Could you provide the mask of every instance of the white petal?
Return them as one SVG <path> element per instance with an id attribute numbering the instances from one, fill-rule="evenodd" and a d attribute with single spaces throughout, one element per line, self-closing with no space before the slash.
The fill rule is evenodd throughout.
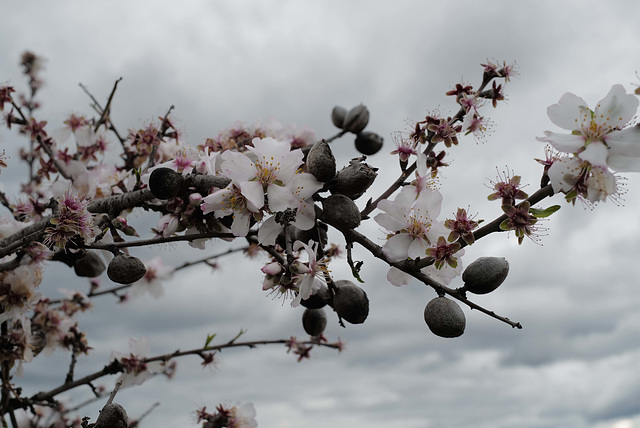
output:
<path id="1" fill-rule="evenodd" d="M 610 168 L 616 171 L 621 172 L 640 172 L 640 157 L 633 157 L 618 155 L 614 153 L 610 153 L 607 163 Z"/>
<path id="2" fill-rule="evenodd" d="M 548 170 L 548 174 L 554 193 L 570 191 L 574 186 L 582 168 L 580 159 L 574 157 L 569 158 L 563 158 L 555 161 Z"/>
<path id="3" fill-rule="evenodd" d="M 422 258 L 426 257 L 426 250 L 429 246 L 426 240 L 421 238 L 418 238 L 413 240 L 408 249 L 408 256 L 413 259 Z"/>
<path id="4" fill-rule="evenodd" d="M 616 84 L 611 89 L 605 98 L 600 101 L 594 110 L 594 114 L 593 121 L 598 125 L 602 127 L 615 128 L 620 128 L 627 124 L 635 115 L 638 107 L 639 101 L 633 94 L 628 94 L 622 85 Z"/>
<path id="5" fill-rule="evenodd" d="M 379 213 L 373 218 L 379 225 L 383 227 L 387 230 L 393 232 L 401 230 L 407 226 L 406 220 L 402 218 L 398 219 L 398 218 L 386 213 Z"/>
<path id="6" fill-rule="evenodd" d="M 420 194 L 413 207 L 416 218 L 435 219 L 439 216 L 441 209 L 442 195 L 438 190 L 425 189 Z"/>
<path id="7" fill-rule="evenodd" d="M 640 125 L 636 125 L 619 131 L 612 132 L 604 137 L 605 142 L 609 146 L 611 154 L 626 156 L 636 157 L 640 156 Z"/>
<path id="8" fill-rule="evenodd" d="M 235 212 L 234 215 L 231 230 L 234 235 L 242 237 L 246 236 L 249 230 L 250 226 L 250 221 L 252 216 L 250 212 L 246 211 L 247 212 Z"/>
<path id="9" fill-rule="evenodd" d="M 308 200 L 302 202 L 298 207 L 296 214 L 296 218 L 293 225 L 299 229 L 304 230 L 308 230 L 312 228 L 315 224 L 315 206 L 312 200 Z"/>
<path id="10" fill-rule="evenodd" d="M 609 151 L 605 144 L 600 141 L 594 141 L 586 146 L 585 150 L 578 154 L 578 157 L 583 160 L 589 162 L 592 166 L 596 166 L 606 168 Z"/>
<path id="11" fill-rule="evenodd" d="M 267 188 L 267 193 L 269 209 L 274 212 L 284 211 L 288 208 L 292 208 L 294 204 L 293 196 L 289 187 L 276 185 L 277 184 L 269 184 Z"/>
<path id="12" fill-rule="evenodd" d="M 382 248 L 382 250 L 386 257 L 388 261 L 393 262 L 397 262 L 405 260 L 408 258 L 408 249 L 414 239 L 406 233 L 400 233 L 389 238 Z"/>
<path id="13" fill-rule="evenodd" d="M 283 229 L 283 226 L 276 221 L 274 215 L 265 221 L 260 227 L 258 231 L 258 240 L 260 244 L 265 245 L 275 245 L 276 239 L 279 234 Z"/>
<path id="14" fill-rule="evenodd" d="M 601 201 L 606 201 L 607 197 L 616 193 L 616 180 L 614 175 L 606 169 L 598 168 L 593 168 L 592 170 L 593 176 L 587 180 L 587 198 L 593 203 Z"/>
<path id="15" fill-rule="evenodd" d="M 585 122 L 585 109 L 588 110 L 587 103 L 581 98 L 571 93 L 565 93 L 560 99 L 558 103 L 552 105 L 547 108 L 547 112 L 548 116 L 553 123 L 563 129 L 572 131 L 575 130 L 581 130 Z M 586 123 L 590 122 L 590 117 L 589 119 Z"/>
<path id="16" fill-rule="evenodd" d="M 264 191 L 262 183 L 259 181 L 246 181 L 239 183 L 242 194 L 256 209 L 256 211 L 260 209 L 264 206 Z"/>
<path id="17" fill-rule="evenodd" d="M 583 135 L 565 134 L 561 134 L 545 131 L 545 137 L 536 137 L 536 140 L 549 143 L 557 150 L 566 153 L 575 153 L 586 144 Z"/>
<path id="18" fill-rule="evenodd" d="M 394 267 L 390 267 L 390 268 L 387 274 L 387 279 L 392 285 L 397 286 L 407 285 L 413 277 L 410 275 Z"/>
<path id="19" fill-rule="evenodd" d="M 292 191 L 298 198 L 303 199 L 307 199 L 309 198 L 324 186 L 324 183 L 319 182 L 312 174 L 304 173 L 299 173 L 294 175 L 292 180 L 290 184 Z"/>
<path id="20" fill-rule="evenodd" d="M 256 177 L 256 168 L 254 163 L 246 156 L 244 154 L 227 150 L 219 156 L 224 160 L 221 164 L 221 169 L 224 175 L 233 180 L 237 183 L 249 180 Z"/>

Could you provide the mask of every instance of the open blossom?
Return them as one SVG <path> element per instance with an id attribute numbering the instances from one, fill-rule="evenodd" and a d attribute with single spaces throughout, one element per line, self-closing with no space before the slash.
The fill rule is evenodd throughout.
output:
<path id="1" fill-rule="evenodd" d="M 148 338 L 144 337 L 136 338 L 132 336 L 129 340 L 130 353 L 127 355 L 114 351 L 112 353 L 111 360 L 117 360 L 124 366 L 124 373 L 120 376 L 118 380 L 122 380 L 122 387 L 133 385 L 141 385 L 150 375 L 163 372 L 164 365 L 161 361 L 145 362 L 144 360 L 148 355 L 150 350 Z"/>
<path id="2" fill-rule="evenodd" d="M 283 211 L 289 207 L 293 201 L 292 189 L 287 186 L 302 163 L 303 153 L 299 149 L 291 151 L 288 143 L 270 138 L 254 138 L 252 141 L 253 147 L 246 147 L 257 158 L 254 162 L 245 154 L 229 151 L 224 152 L 221 156 L 224 161 L 221 166 L 223 173 L 233 181 L 240 188 L 242 195 L 258 209 L 262 208 L 267 204 L 271 212 Z"/>
<path id="3" fill-rule="evenodd" d="M 442 197 L 439 191 L 426 188 L 422 190 L 417 198 L 414 186 L 405 186 L 393 201 L 383 200 L 377 206 L 385 213 L 376 214 L 375 221 L 390 232 L 382 249 L 388 260 L 392 262 L 397 262 L 412 258 L 425 257 L 425 251 L 431 244 L 436 242 L 439 236 L 448 234 L 441 223 L 436 220 L 440 212 Z"/>
<path id="4" fill-rule="evenodd" d="M 162 284 L 162 281 L 170 278 L 173 272 L 173 268 L 169 266 L 164 265 L 161 257 L 156 257 L 144 263 L 146 270 L 145 275 L 138 281 L 132 284 L 131 295 L 133 296 L 137 296 L 146 292 L 155 298 L 163 297 L 164 291 Z"/>
<path id="5" fill-rule="evenodd" d="M 308 230 L 315 226 L 315 205 L 312 199 L 313 194 L 322 188 L 324 184 L 318 181 L 312 174 L 304 173 L 296 173 L 291 180 L 291 187 L 293 199 L 290 208 L 295 209 L 295 216 L 291 224 L 301 230 Z M 274 245 L 277 237 L 284 227 L 283 224 L 277 221 L 277 216 L 272 216 L 263 223 L 258 232 L 258 241 L 264 245 Z"/>
<path id="6" fill-rule="evenodd" d="M 632 94 L 627 94 L 623 86 L 616 83 L 607 94 L 592 111 L 583 99 L 571 93 L 564 94 L 557 103 L 547 109 L 548 115 L 552 122 L 561 128 L 572 132 L 568 134 L 561 134 L 545 131 L 545 137 L 537 137 L 539 141 L 547 142 L 561 152 L 575 154 L 581 159 L 601 168 L 609 168 L 621 172 L 640 172 L 640 126 L 626 127 L 635 115 L 639 104 L 638 99 Z"/>
<path id="7" fill-rule="evenodd" d="M 299 294 L 290 305 L 294 307 L 299 305 L 302 299 L 307 299 L 315 292 L 320 289 L 322 283 L 325 279 L 324 275 L 328 273 L 328 260 L 325 256 L 318 260 L 316 259 L 318 243 L 311 241 L 307 244 L 300 241 L 296 241 L 293 246 L 294 252 L 304 248 L 308 257 L 308 264 L 303 264 L 295 261 L 292 267 L 296 270 L 299 287 Z"/>
<path id="8" fill-rule="evenodd" d="M 214 192 L 202 199 L 201 209 L 205 215 L 213 212 L 216 218 L 221 218 L 229 215 L 233 215 L 233 221 L 231 227 L 232 233 L 236 236 L 246 236 L 251 225 L 251 219 L 260 216 L 260 211 L 242 194 L 241 189 L 232 182 L 225 188 Z"/>

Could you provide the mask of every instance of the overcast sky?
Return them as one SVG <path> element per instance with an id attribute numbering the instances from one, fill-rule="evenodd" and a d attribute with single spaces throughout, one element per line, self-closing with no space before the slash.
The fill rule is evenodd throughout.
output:
<path id="1" fill-rule="evenodd" d="M 175 104 L 175 117 L 189 144 L 196 145 L 239 120 L 250 123 L 271 118 L 313 128 L 319 138 L 335 134 L 329 115 L 334 104 L 349 108 L 363 102 L 372 112 L 368 128 L 385 137 L 385 148 L 367 161 L 382 170 L 371 195 L 374 199 L 398 173 L 391 136 L 432 111 L 455 113 L 453 100 L 443 94 L 461 81 L 477 87 L 485 60 L 516 62 L 519 76 L 506 86 L 507 102 L 485 110 L 495 127 L 483 144 L 467 136 L 447 154 L 452 163 L 440 179 L 444 217 L 464 206 L 489 221 L 501 213 L 498 203 L 485 200 L 497 169 L 512 168 L 534 192 L 542 170 L 532 158 L 544 156 L 543 144 L 534 139 L 546 130 L 556 130 L 545 110 L 569 90 L 594 105 L 618 82 L 632 92 L 640 64 L 640 3 L 633 1 L 398 1 L 359 1 L 190 1 L 30 2 L 0 1 L 3 17 L 0 29 L 0 82 L 24 88 L 16 62 L 26 48 L 47 58 L 39 117 L 58 127 L 70 112 L 90 114 L 89 101 L 77 84 L 84 83 L 99 100 L 105 100 L 116 78 L 122 77 L 111 111 L 119 130 L 141 127 Z M 560 195 L 543 203 L 563 205 L 544 225 L 550 229 L 539 245 L 527 240 L 519 247 L 514 236 L 491 235 L 466 250 L 465 266 L 480 256 L 504 256 L 510 261 L 511 275 L 500 289 L 475 301 L 525 326 L 520 331 L 464 307 L 468 328 L 460 339 L 441 339 L 429 333 L 421 312 L 435 293 L 417 282 L 396 289 L 385 281 L 386 267 L 357 247 L 353 257 L 366 262 L 362 275 L 372 308 L 366 324 L 341 328 L 330 315 L 326 336 L 347 340 L 347 349 L 340 354 L 327 349 L 314 350 L 312 359 L 298 363 L 280 347 L 224 351 L 215 369 L 202 369 L 198 358 L 180 360 L 175 380 L 152 379 L 139 388 L 120 392 L 117 398 L 135 418 L 157 401 L 161 402 L 142 426 L 193 428 L 195 407 L 237 402 L 254 402 L 260 427 L 519 427 L 640 428 L 640 310 L 638 306 L 640 179 L 628 175 L 623 207 L 607 202 L 592 210 L 566 204 Z M 128 336 L 149 336 L 153 355 L 201 346 L 208 332 L 228 340 L 244 327 L 248 340 L 304 337 L 300 311 L 264 296 L 259 268 L 267 258 L 250 263 L 240 257 L 221 260 L 222 269 L 214 273 L 205 266 L 191 268 L 165 284 L 165 297 L 157 301 L 146 295 L 120 306 L 110 296 L 96 299 L 94 312 L 80 318 L 80 327 L 88 331 L 93 357 L 80 360 L 76 371 L 79 376 L 102 368 L 112 350 L 127 351 Z M 63 381 L 67 355 L 42 356 L 26 368 L 24 381 L 29 394 L 50 388 Z M 2 129 L 0 147 L 13 157 L 0 179 L 11 196 L 26 173 L 14 153 L 24 140 Z M 44 294 L 59 298 L 58 287 L 86 290 L 86 283 L 64 267 L 52 264 L 41 287 Z M 221 247 L 209 244 L 204 253 L 185 250 L 186 244 L 131 252 L 146 260 L 160 254 L 168 265 L 177 265 L 186 258 L 215 253 Z M 357 154 L 349 137 L 332 144 L 341 166 Z M 359 229 L 382 245 L 383 232 L 371 220 Z M 331 267 L 337 279 L 350 277 L 343 263 Z M 97 415 L 97 405 L 83 409 L 91 416 Z M 88 397 L 88 388 L 72 397 Z M 113 379 L 103 381 L 111 389 Z"/>

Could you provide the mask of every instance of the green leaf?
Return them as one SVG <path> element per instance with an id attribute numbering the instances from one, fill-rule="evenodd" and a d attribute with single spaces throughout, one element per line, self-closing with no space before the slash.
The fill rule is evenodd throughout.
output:
<path id="1" fill-rule="evenodd" d="M 211 335 L 208 334 L 207 337 L 204 347 L 204 348 L 208 348 L 209 345 L 212 341 L 216 335 L 215 333 Z"/>
<path id="2" fill-rule="evenodd" d="M 361 283 L 365 283 L 364 282 L 361 278 L 360 279 L 359 272 L 355 267 L 352 267 L 352 274 L 355 279 Z"/>
<path id="3" fill-rule="evenodd" d="M 530 211 L 530 214 L 537 218 L 544 218 L 549 216 L 559 210 L 562 207 L 559 205 L 554 205 L 544 209 L 530 208 L 529 213 Z"/>

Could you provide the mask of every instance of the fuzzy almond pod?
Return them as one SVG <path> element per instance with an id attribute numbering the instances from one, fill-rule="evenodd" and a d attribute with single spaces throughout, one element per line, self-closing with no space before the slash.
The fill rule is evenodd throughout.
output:
<path id="1" fill-rule="evenodd" d="M 178 194 L 183 186 L 184 182 L 183 176 L 169 168 L 156 168 L 151 174 L 149 178 L 149 188 L 152 194 L 158 199 L 168 199 Z"/>
<path id="2" fill-rule="evenodd" d="M 74 270 L 77 276 L 84 277 L 92 278 L 96 277 L 100 275 L 105 271 L 106 267 L 101 257 L 97 253 L 92 251 L 88 251 L 84 257 L 76 261 L 74 265 Z"/>
<path id="3" fill-rule="evenodd" d="M 337 127 L 341 129 L 343 129 L 344 122 L 348 112 L 347 111 L 344 107 L 339 106 L 335 106 L 332 111 L 331 116 L 332 123 Z"/>
<path id="4" fill-rule="evenodd" d="M 320 335 L 324 331 L 326 327 L 327 321 L 325 310 L 321 308 L 317 309 L 310 309 L 308 308 L 304 311 L 302 319 L 304 330 L 311 336 L 316 336 Z"/>
<path id="5" fill-rule="evenodd" d="M 315 143 L 308 153 L 306 161 L 307 170 L 320 182 L 328 182 L 336 175 L 336 160 L 328 144 L 324 139 Z"/>
<path id="6" fill-rule="evenodd" d="M 336 176 L 333 185 L 330 189 L 332 193 L 342 194 L 354 200 L 363 195 L 373 183 L 377 176 L 377 169 L 363 162 L 364 157 L 356 158 L 351 160 L 348 166 L 339 171 Z"/>
<path id="7" fill-rule="evenodd" d="M 379 135 L 373 132 L 366 131 L 359 133 L 356 137 L 355 142 L 355 146 L 357 150 L 361 153 L 365 155 L 372 155 L 378 152 L 382 148 L 383 144 L 383 138 Z"/>
<path id="8" fill-rule="evenodd" d="M 340 317 L 351 324 L 359 324 L 365 321 L 369 312 L 369 301 L 365 291 L 350 281 L 346 280 L 339 280 L 335 282 L 336 289 L 333 301 L 333 307 Z"/>
<path id="9" fill-rule="evenodd" d="M 306 299 L 301 300 L 300 304 L 306 308 L 313 309 L 319 309 L 324 307 L 330 301 L 331 297 L 328 287 L 323 285 L 320 289 Z"/>
<path id="10" fill-rule="evenodd" d="M 359 209 L 352 199 L 342 194 L 335 194 L 328 197 L 322 201 L 323 211 L 320 219 L 339 229 L 354 229 L 360 225 L 361 218 Z"/>
<path id="11" fill-rule="evenodd" d="M 491 292 L 498 288 L 503 283 L 507 276 L 509 271 L 509 263 L 504 257 L 480 257 L 468 266 L 462 274 L 462 278 L 464 282 L 464 289 L 474 294 L 486 294 Z"/>
<path id="12" fill-rule="evenodd" d="M 424 311 L 424 318 L 429 328 L 435 335 L 446 338 L 453 338 L 462 335 L 465 329 L 466 321 L 464 313 L 458 304 L 452 300 L 444 297 L 436 297 L 427 304 Z"/>
<path id="13" fill-rule="evenodd" d="M 137 258 L 123 253 L 120 253 L 114 257 L 108 265 L 107 272 L 108 277 L 114 282 L 121 284 L 130 284 L 139 280 L 146 274 L 146 269 L 143 262 Z"/>
<path id="14" fill-rule="evenodd" d="M 126 410 L 120 404 L 112 403 L 104 406 L 95 424 L 94 428 L 128 428 L 128 416 Z"/>
<path id="15" fill-rule="evenodd" d="M 354 134 L 358 134 L 364 130 L 368 123 L 369 119 L 369 111 L 364 105 L 360 104 L 360 105 L 353 108 L 348 112 L 344 120 L 342 129 L 350 132 Z"/>

